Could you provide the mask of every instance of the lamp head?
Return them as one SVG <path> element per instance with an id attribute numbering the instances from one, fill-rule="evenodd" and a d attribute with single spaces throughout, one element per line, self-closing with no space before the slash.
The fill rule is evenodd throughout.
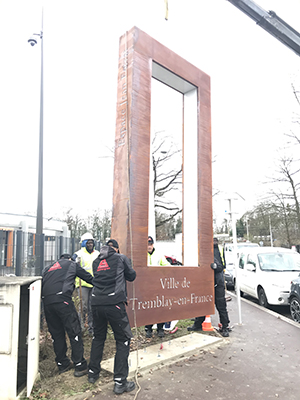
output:
<path id="1" fill-rule="evenodd" d="M 32 46 L 36 45 L 37 43 L 37 39 L 35 38 L 37 37 L 31 36 L 28 41 L 31 45 Z"/>

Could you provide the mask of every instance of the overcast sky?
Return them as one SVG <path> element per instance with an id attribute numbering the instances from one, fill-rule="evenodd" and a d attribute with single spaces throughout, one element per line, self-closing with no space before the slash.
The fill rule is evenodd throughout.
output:
<path id="1" fill-rule="evenodd" d="M 119 38 L 128 30 L 136 26 L 211 76 L 213 154 L 216 160 L 213 166 L 213 190 L 237 192 L 246 199 L 244 206 L 252 205 L 263 192 L 265 178 L 274 169 L 273 162 L 284 132 L 292 128 L 293 113 L 297 110 L 290 83 L 299 83 L 299 57 L 266 32 L 226 0 L 169 0 L 169 21 L 165 20 L 164 0 L 64 1 L 51 0 L 44 3 L 44 216 L 62 216 L 63 211 L 72 208 L 83 216 L 95 209 L 110 209 L 112 201 L 113 163 L 111 150 L 114 144 L 115 127 Z M 39 33 L 41 28 L 41 1 L 26 1 L 0 0 L 0 47 L 1 51 L 0 80 L 1 183 L 0 212 L 36 213 L 39 121 L 40 59 L 40 45 L 32 47 L 27 42 L 32 33 Z M 258 4 L 267 10 L 273 10 L 296 30 L 300 31 L 300 0 L 257 0 Z M 226 202 L 220 196 L 214 210 L 226 210 Z"/>

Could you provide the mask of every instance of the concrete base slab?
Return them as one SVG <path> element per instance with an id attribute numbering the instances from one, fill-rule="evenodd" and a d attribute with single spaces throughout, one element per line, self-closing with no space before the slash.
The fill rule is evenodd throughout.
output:
<path id="1" fill-rule="evenodd" d="M 196 351 L 223 341 L 223 338 L 203 334 L 196 332 L 192 333 L 160 344 L 159 343 L 130 353 L 128 362 L 129 364 L 129 377 L 134 375 L 138 369 L 139 371 L 156 368 L 160 366 L 168 364 L 177 360 L 183 357 L 188 357 Z M 114 358 L 109 359 L 101 362 L 101 368 L 109 372 L 113 373 L 114 362 Z"/>

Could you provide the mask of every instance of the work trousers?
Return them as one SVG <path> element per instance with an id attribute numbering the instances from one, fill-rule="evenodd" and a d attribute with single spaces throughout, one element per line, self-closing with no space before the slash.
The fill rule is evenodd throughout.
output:
<path id="1" fill-rule="evenodd" d="M 91 305 L 92 293 L 92 287 L 81 286 L 82 302 L 82 306 L 83 310 L 81 310 L 81 302 L 80 305 L 80 310 L 82 329 L 84 329 L 84 325 L 85 321 L 87 321 L 89 333 L 93 334 L 93 318 Z M 78 297 L 80 298 L 80 288 L 77 288 Z"/>
<path id="2" fill-rule="evenodd" d="M 164 323 L 157 323 L 157 332 L 161 330 L 163 330 Z M 152 333 L 152 330 L 153 324 L 151 325 L 146 325 L 145 328 L 146 333 L 147 331 L 151 331 Z"/>
<path id="3" fill-rule="evenodd" d="M 106 339 L 108 322 L 109 323 L 113 331 L 116 344 L 116 352 L 114 360 L 114 380 L 122 383 L 126 381 L 128 374 L 128 359 L 130 348 L 130 341 L 133 336 L 131 330 L 126 310 L 125 303 L 119 303 L 115 305 L 92 305 L 94 331 L 94 335 L 92 343 L 89 367 L 89 377 L 98 377 L 100 373 L 100 365 L 102 360 L 104 344 Z"/>
<path id="4" fill-rule="evenodd" d="M 44 306 L 45 317 L 47 322 L 48 328 L 53 340 L 53 345 L 56 356 L 55 360 L 60 371 L 61 371 L 68 367 L 70 363 L 70 361 L 66 354 L 67 350 L 66 337 L 67 332 L 70 342 L 72 351 L 71 354 L 71 358 L 75 366 L 75 370 L 83 370 L 87 368 L 87 364 L 84 358 L 84 349 L 81 334 L 81 328 L 79 318 L 73 302 L 65 302 L 49 304 Z"/>
<path id="5" fill-rule="evenodd" d="M 227 305 L 225 297 L 225 289 L 224 285 L 215 285 L 215 305 L 219 314 L 219 318 L 220 322 L 221 323 L 223 328 L 227 328 L 228 327 L 230 322 L 229 319 L 227 309 Z M 198 327 L 202 327 L 202 323 L 203 323 L 205 319 L 205 315 L 200 317 L 196 317 L 195 320 L 195 326 Z"/>
<path id="6" fill-rule="evenodd" d="M 225 295 L 225 289 L 224 285 L 216 285 L 215 288 L 215 305 L 217 309 L 218 310 L 220 323 L 221 323 L 223 328 L 227 328 L 230 322 L 229 319 L 227 309 L 227 305 Z"/>

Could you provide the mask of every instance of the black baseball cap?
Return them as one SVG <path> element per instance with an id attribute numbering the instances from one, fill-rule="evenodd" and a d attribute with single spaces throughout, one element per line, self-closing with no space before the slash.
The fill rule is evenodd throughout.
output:
<path id="1" fill-rule="evenodd" d="M 65 253 L 61 255 L 60 258 L 61 259 L 69 259 L 73 256 L 69 255 L 71 254 Z"/>
<path id="2" fill-rule="evenodd" d="M 150 236 L 148 236 L 148 244 L 153 244 L 154 242 L 153 238 Z"/>
<path id="3" fill-rule="evenodd" d="M 117 241 L 113 239 L 111 239 L 107 241 L 106 245 L 110 245 L 115 248 L 119 249 L 119 246 Z"/>

